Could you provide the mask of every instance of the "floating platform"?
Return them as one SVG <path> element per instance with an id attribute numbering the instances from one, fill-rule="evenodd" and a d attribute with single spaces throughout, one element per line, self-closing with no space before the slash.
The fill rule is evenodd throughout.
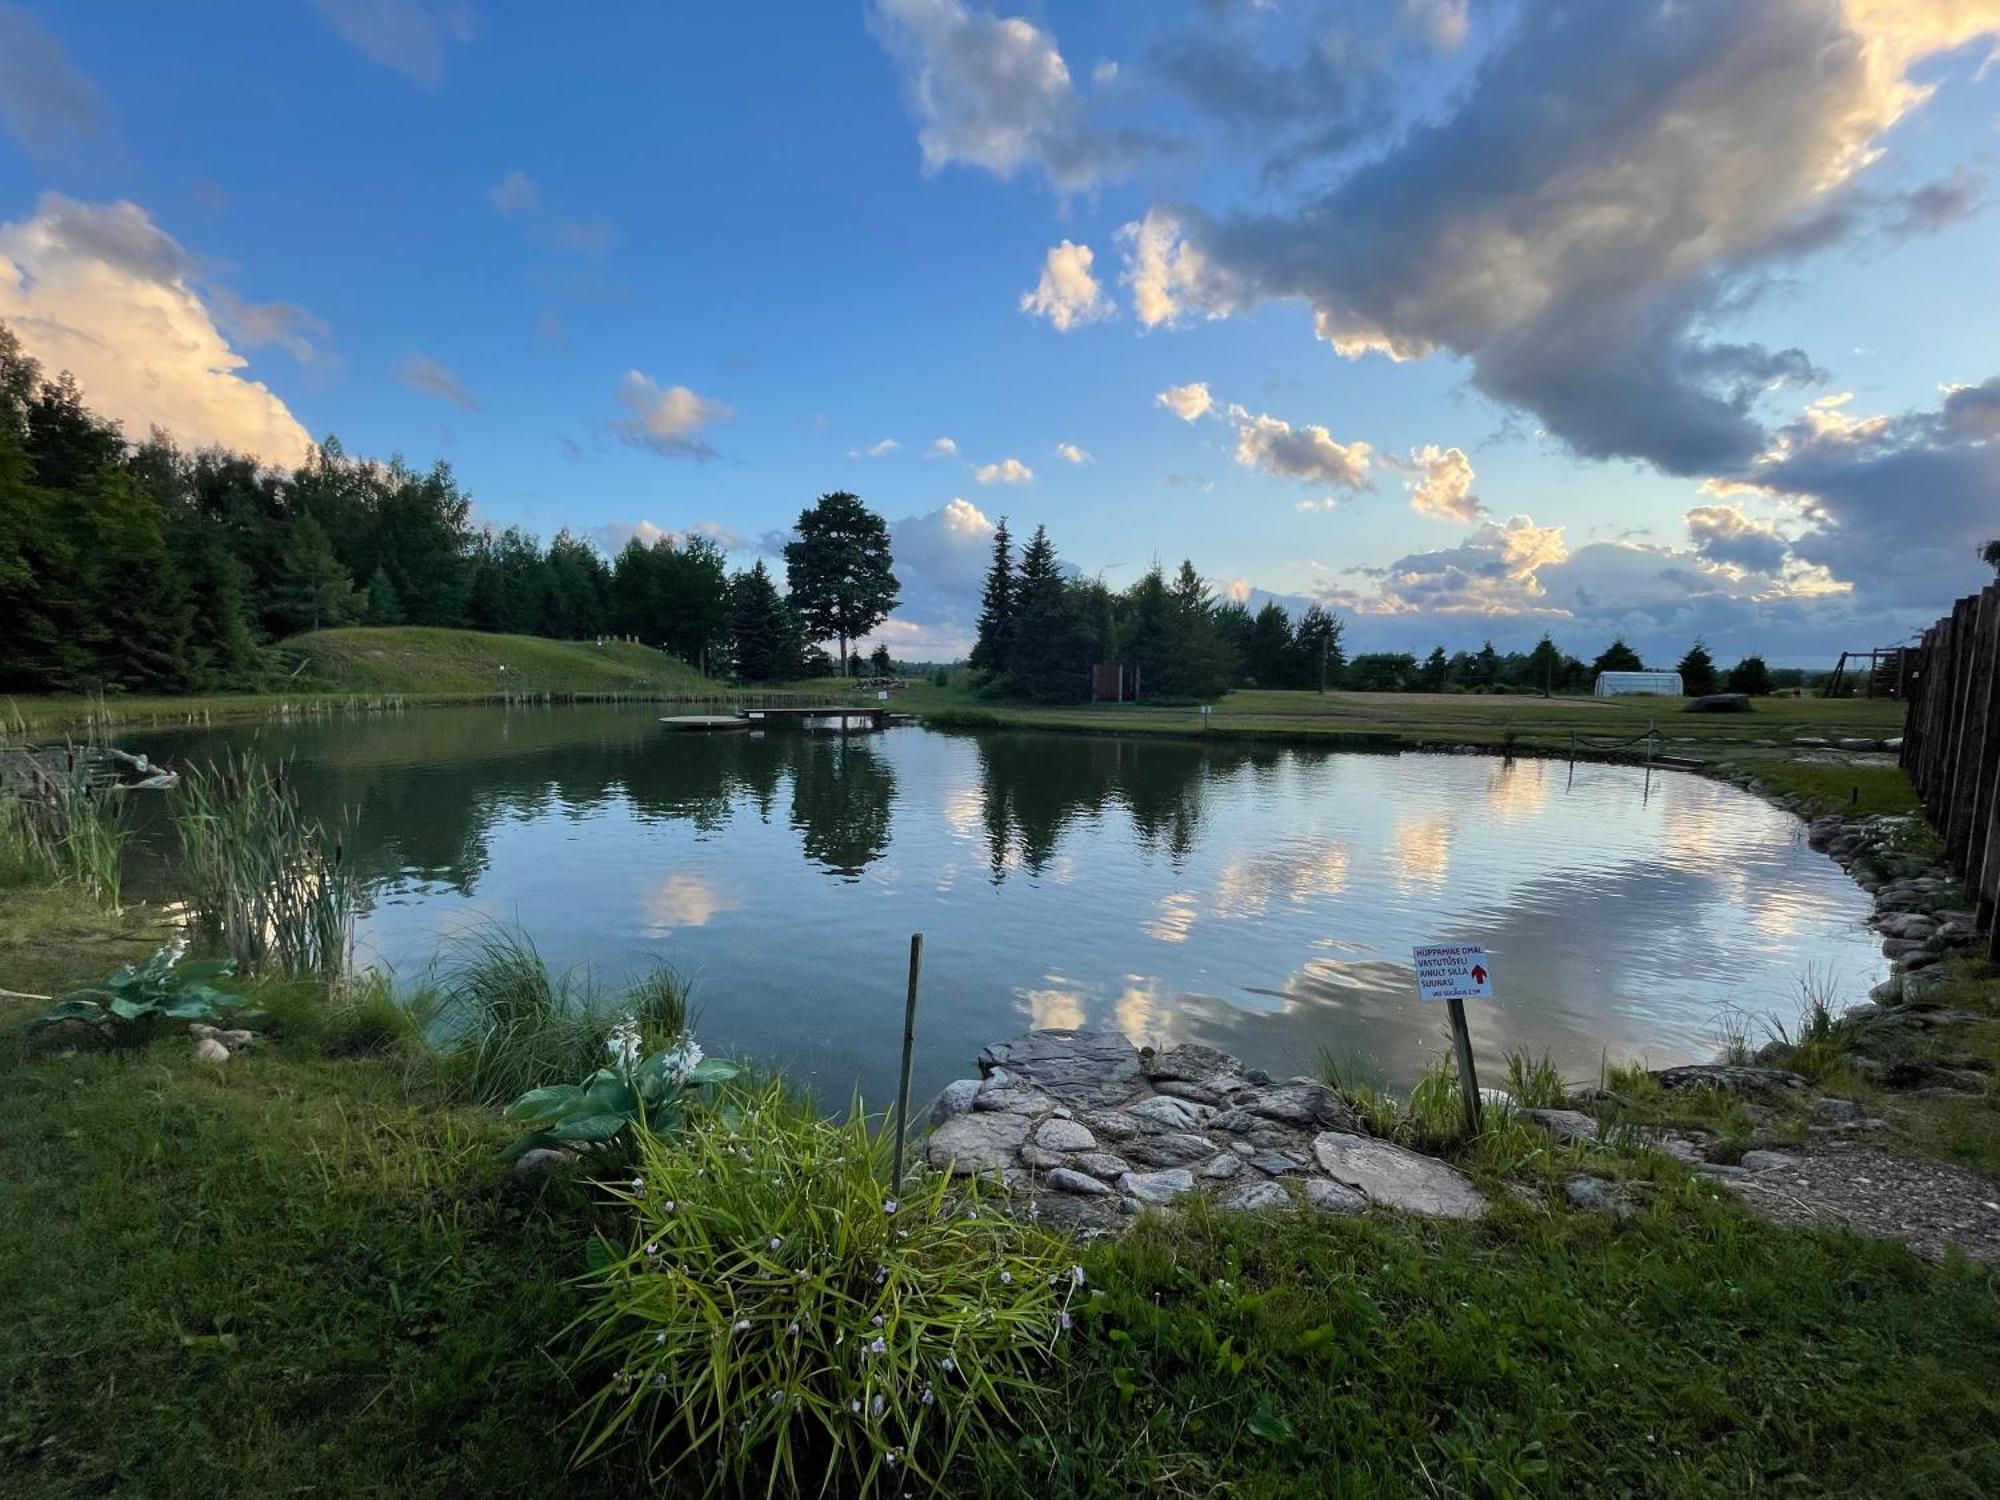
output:
<path id="1" fill-rule="evenodd" d="M 876 706 L 830 706 L 749 708 L 740 711 L 748 723 L 768 725 L 823 720 L 837 721 L 843 729 L 854 723 L 865 723 L 869 728 L 883 728 L 891 717 L 889 706 L 883 704 Z"/>
<path id="2" fill-rule="evenodd" d="M 686 715 L 680 716 L 662 717 L 659 722 L 671 730 L 690 732 L 727 732 L 748 730 L 750 722 L 743 717 L 731 715 Z"/>

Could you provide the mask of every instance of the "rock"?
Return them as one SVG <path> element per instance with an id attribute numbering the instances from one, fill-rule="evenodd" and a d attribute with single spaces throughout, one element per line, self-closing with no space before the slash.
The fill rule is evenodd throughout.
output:
<path id="1" fill-rule="evenodd" d="M 1105 1183 L 1082 1172 L 1064 1167 L 1059 1167 L 1048 1171 L 1043 1179 L 1047 1186 L 1057 1191 L 1080 1196 L 1107 1196 L 1113 1194 L 1113 1189 Z"/>
<path id="2" fill-rule="evenodd" d="M 229 1049 L 213 1036 L 202 1038 L 196 1042 L 193 1051 L 194 1060 L 208 1066 L 220 1066 L 227 1063 L 231 1055 Z"/>
<path id="3" fill-rule="evenodd" d="M 1051 1169 L 1069 1165 L 1071 1160 L 1069 1154 L 1049 1150 L 1030 1140 L 1019 1149 L 1020 1160 L 1029 1167 Z"/>
<path id="4" fill-rule="evenodd" d="M 1193 1174 L 1185 1168 L 1174 1168 L 1166 1170 L 1148 1173 L 1128 1172 L 1120 1181 L 1120 1186 L 1126 1195 L 1144 1204 L 1166 1205 L 1194 1188 Z"/>
<path id="5" fill-rule="evenodd" d="M 1153 1086 L 1158 1094 L 1170 1096 L 1213 1107 L 1221 1106 L 1226 1096 L 1200 1084 L 1179 1080 L 1156 1080 Z"/>
<path id="6" fill-rule="evenodd" d="M 1793 735 L 1793 744 L 1810 747 L 1821 747 L 1827 745 L 1828 741 L 1824 737 L 1805 735 Z"/>
<path id="7" fill-rule="evenodd" d="M 1291 1151 L 1265 1150 L 1255 1153 L 1247 1158 L 1248 1164 L 1261 1172 L 1274 1176 L 1303 1173 L 1309 1170 L 1311 1163 L 1305 1156 Z"/>
<path id="8" fill-rule="evenodd" d="M 1246 1109 L 1230 1108 L 1218 1112 L 1205 1122 L 1204 1127 L 1207 1131 L 1231 1134 L 1245 1134 L 1259 1127 L 1261 1121 Z"/>
<path id="9" fill-rule="evenodd" d="M 1048 1151 L 1094 1151 L 1098 1143 L 1088 1128 L 1072 1120 L 1052 1118 L 1044 1121 L 1034 1132 L 1034 1143 Z"/>
<path id="10" fill-rule="evenodd" d="M 1083 1121 L 1098 1137 L 1115 1141 L 1127 1140 L 1138 1135 L 1141 1129 L 1139 1122 L 1122 1110 L 1086 1111 L 1082 1117 Z"/>
<path id="11" fill-rule="evenodd" d="M 1661 1136 L 1652 1143 L 1655 1148 L 1686 1164 L 1697 1164 L 1704 1160 L 1703 1150 L 1700 1143 L 1686 1135 L 1666 1134 Z"/>
<path id="12" fill-rule="evenodd" d="M 1915 912 L 1891 913 L 1877 918 L 1873 924 L 1885 937 L 1921 941 L 1930 938 L 1937 928 L 1937 924 L 1929 917 Z"/>
<path id="13" fill-rule="evenodd" d="M 1016 1154 L 1027 1138 L 1031 1121 L 1019 1114 L 996 1111 L 976 1111 L 951 1118 L 932 1132 L 926 1144 L 926 1158 L 932 1168 L 960 1175 L 1008 1169 L 1014 1166 Z"/>
<path id="14" fill-rule="evenodd" d="M 1295 1079 L 1285 1083 L 1258 1090 L 1253 1097 L 1241 1101 L 1241 1107 L 1254 1116 L 1307 1130 L 1340 1130 L 1358 1134 L 1361 1128 L 1358 1118 L 1331 1088 L 1312 1079 Z"/>
<path id="15" fill-rule="evenodd" d="M 1117 1105 L 1132 1095 L 1144 1081 L 1139 1053 L 1121 1033 L 1053 1029 L 1034 1032 L 987 1047 L 979 1056 L 982 1072 L 1001 1067 L 1072 1107 L 1088 1109 Z"/>
<path id="16" fill-rule="evenodd" d="M 1139 1122 L 1142 1131 L 1149 1126 L 1156 1130 L 1185 1131 L 1197 1128 L 1216 1112 L 1211 1108 L 1189 1101 L 1166 1096 L 1155 1095 L 1128 1106 L 1123 1112 Z"/>
<path id="17" fill-rule="evenodd" d="M 1221 1200 L 1222 1208 L 1238 1211 L 1257 1212 L 1288 1208 L 1293 1203 L 1290 1195 L 1277 1183 L 1259 1180 L 1248 1183 L 1236 1189 Z"/>
<path id="18" fill-rule="evenodd" d="M 1944 987 L 1948 980 L 1942 968 L 1928 968 L 1900 976 L 1901 993 L 1904 1000 L 1914 1002 Z"/>
<path id="19" fill-rule="evenodd" d="M 1735 1092 L 1765 1090 L 1804 1090 L 1810 1086 L 1808 1080 L 1799 1074 L 1774 1068 L 1719 1064 L 1693 1064 L 1652 1071 L 1650 1076 L 1667 1091 L 1704 1086 Z"/>
<path id="20" fill-rule="evenodd" d="M 1882 951 L 1884 956 L 1891 959 L 1898 959 L 1925 950 L 1926 943 L 1917 939 L 1889 938 L 1882 943 Z"/>
<path id="21" fill-rule="evenodd" d="M 1324 1212 L 1342 1214 L 1358 1213 L 1365 1209 L 1368 1199 L 1353 1187 L 1324 1178 L 1312 1177 L 1305 1182 L 1306 1201 L 1312 1206 Z"/>
<path id="22" fill-rule="evenodd" d="M 1814 1103 L 1815 1114 L 1822 1120 L 1839 1123 L 1857 1122 L 1863 1118 L 1863 1113 L 1856 1101 L 1833 1097 L 1822 1097 Z"/>
<path id="23" fill-rule="evenodd" d="M 524 1152 L 513 1162 L 513 1172 L 518 1176 L 529 1177 L 540 1176 L 567 1167 L 578 1159 L 574 1153 L 560 1149 L 538 1148 Z"/>
<path id="24" fill-rule="evenodd" d="M 1897 961 L 1897 969 L 1903 974 L 1909 974 L 1932 968 L 1941 962 L 1942 954 L 1927 950 L 1922 952 L 1908 955 Z"/>
<path id="25" fill-rule="evenodd" d="M 1204 1181 L 1220 1181 L 1232 1179 L 1239 1175 L 1243 1169 L 1243 1159 L 1232 1153 L 1223 1153 L 1215 1157 L 1202 1167 L 1199 1174 Z"/>
<path id="26" fill-rule="evenodd" d="M 1123 1145 L 1123 1153 L 1137 1163 L 1154 1168 L 1190 1165 L 1210 1158 L 1218 1152 L 1217 1143 L 1203 1135 L 1181 1132 L 1169 1132 L 1156 1135 L 1139 1137 Z"/>
<path id="27" fill-rule="evenodd" d="M 1199 1044 L 1182 1044 L 1154 1056 L 1146 1069 L 1158 1092 L 1181 1097 L 1196 1097 L 1185 1090 L 1193 1088 L 1215 1097 L 1205 1098 L 1199 1102 L 1217 1103 L 1220 1097 L 1250 1085 L 1239 1060 L 1211 1047 Z"/>
<path id="28" fill-rule="evenodd" d="M 1563 1185 L 1565 1197 L 1575 1207 L 1588 1210 L 1618 1212 L 1624 1208 L 1624 1201 L 1611 1184 L 1602 1179 L 1585 1175 L 1576 1175 L 1566 1179 Z"/>
<path id="29" fill-rule="evenodd" d="M 982 1086 L 982 1079 L 967 1078 L 956 1080 L 946 1085 L 932 1104 L 929 1114 L 930 1123 L 934 1128 L 952 1117 L 971 1111 Z"/>
<path id="30" fill-rule="evenodd" d="M 1882 1005 L 1873 1000 L 1856 1003 L 1845 1008 L 1839 1018 L 1842 1023 L 1853 1025 L 1868 1021 L 1882 1013 Z"/>
<path id="31" fill-rule="evenodd" d="M 1390 1143 L 1329 1130 L 1315 1138 L 1314 1151 L 1322 1170 L 1331 1178 L 1361 1192 L 1373 1203 L 1435 1217 L 1476 1218 L 1486 1213 L 1487 1201 L 1470 1180 L 1443 1162 Z"/>
<path id="32" fill-rule="evenodd" d="M 1854 737 L 1848 737 L 1837 740 L 1838 748 L 1849 751 L 1873 751 L 1878 749 L 1878 741 L 1872 738 Z"/>
<path id="33" fill-rule="evenodd" d="M 1895 1006 L 1903 999 L 1903 981 L 1901 976 L 1893 976 L 1870 989 L 1868 1002 L 1862 1002 L 1878 1008 L 1885 1008 Z"/>
<path id="34" fill-rule="evenodd" d="M 1753 1150 L 1745 1153 L 1738 1164 L 1747 1172 L 1759 1172 L 1793 1167 L 1797 1165 L 1797 1159 L 1793 1156 L 1772 1150 Z"/>
<path id="35" fill-rule="evenodd" d="M 1747 694 L 1723 693 L 1699 696 L 1691 699 L 1684 710 L 1693 713 L 1736 713 L 1753 711 Z"/>
<path id="36" fill-rule="evenodd" d="M 1114 1181 L 1131 1169 L 1130 1165 L 1122 1156 L 1099 1152 L 1083 1152 L 1074 1157 L 1073 1162 L 1075 1167 L 1093 1176 Z"/>
<path id="37" fill-rule="evenodd" d="M 1587 1114 L 1574 1110 L 1545 1108 L 1527 1110 L 1527 1117 L 1550 1134 L 1555 1139 L 1562 1142 L 1595 1141 L 1599 1136 L 1599 1123 Z"/>

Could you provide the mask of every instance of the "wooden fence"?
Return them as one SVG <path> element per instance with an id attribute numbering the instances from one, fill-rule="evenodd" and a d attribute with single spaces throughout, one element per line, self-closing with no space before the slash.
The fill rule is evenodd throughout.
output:
<path id="1" fill-rule="evenodd" d="M 1996 899 L 2000 899 L 2000 582 L 1959 600 L 1951 612 L 1924 633 L 1918 662 L 1911 675 L 1911 691 L 1900 758 L 1933 825 L 1945 841 L 1948 862 L 1973 896 L 1994 957 L 2000 960 L 2000 921 L 1995 920 Z"/>

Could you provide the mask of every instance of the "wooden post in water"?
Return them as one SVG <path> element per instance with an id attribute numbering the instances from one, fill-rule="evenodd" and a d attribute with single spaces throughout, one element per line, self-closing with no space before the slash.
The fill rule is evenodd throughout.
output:
<path id="1" fill-rule="evenodd" d="M 1446 1002 L 1455 1045 L 1460 1083 L 1468 1133 L 1473 1138 L 1480 1133 L 1482 1121 L 1481 1098 L 1477 1082 L 1470 1036 L 1462 999 L 1451 997 Z"/>
<path id="2" fill-rule="evenodd" d="M 892 1178 L 892 1191 L 899 1191 L 903 1176 L 904 1154 L 907 1129 L 907 1109 L 911 1080 L 914 1040 L 914 1026 L 917 1007 L 923 940 L 922 933 L 913 933 L 910 942 L 906 1008 L 902 1042 L 900 1078 L 896 1104 Z"/>

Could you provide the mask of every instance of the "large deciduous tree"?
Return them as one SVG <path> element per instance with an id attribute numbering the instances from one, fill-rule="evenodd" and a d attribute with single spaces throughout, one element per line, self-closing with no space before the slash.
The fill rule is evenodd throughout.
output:
<path id="1" fill-rule="evenodd" d="M 900 585 L 894 573 L 887 526 L 852 493 L 841 491 L 825 494 L 799 515 L 796 538 L 784 547 L 790 599 L 801 618 L 820 639 L 838 639 L 841 676 L 848 673 L 848 642 L 866 634 L 890 615 L 900 597 Z"/>

